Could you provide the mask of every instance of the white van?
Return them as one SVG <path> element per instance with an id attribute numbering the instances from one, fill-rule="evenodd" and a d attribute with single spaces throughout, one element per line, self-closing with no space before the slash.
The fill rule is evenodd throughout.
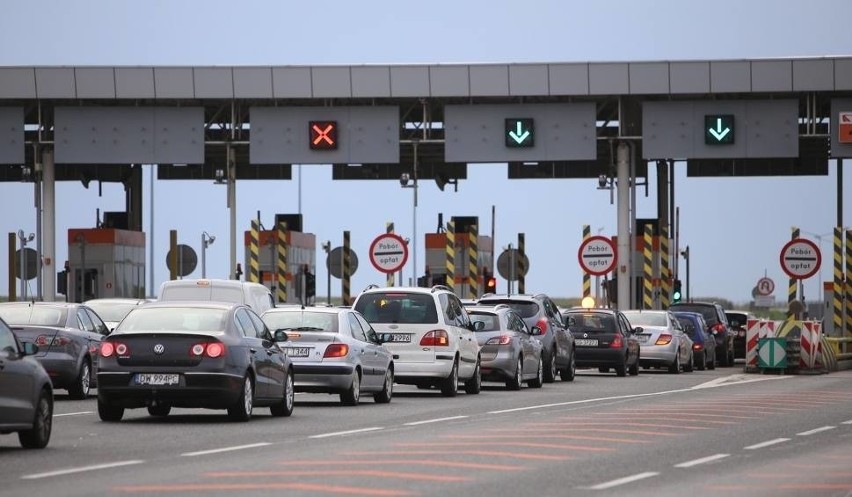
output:
<path id="1" fill-rule="evenodd" d="M 275 307 L 273 297 L 269 289 L 262 284 L 221 279 L 184 279 L 164 281 L 161 285 L 158 296 L 158 301 L 218 301 L 244 304 L 253 309 L 258 315 L 269 309 Z"/>

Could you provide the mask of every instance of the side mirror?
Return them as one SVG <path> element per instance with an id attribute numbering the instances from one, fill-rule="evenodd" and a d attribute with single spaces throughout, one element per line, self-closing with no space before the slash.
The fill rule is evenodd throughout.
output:
<path id="1" fill-rule="evenodd" d="M 572 316 L 568 316 L 565 320 L 565 324 L 569 327 L 574 326 L 576 325 L 576 321 Z"/>
<path id="2" fill-rule="evenodd" d="M 537 326 L 533 326 L 531 329 L 530 334 L 533 336 L 539 336 L 543 334 L 541 328 L 540 328 Z"/>
<path id="3" fill-rule="evenodd" d="M 289 338 L 287 333 L 282 329 L 279 329 L 274 332 L 274 340 L 277 342 L 284 342 L 288 341 Z"/>
<path id="4" fill-rule="evenodd" d="M 644 333 L 644 328 L 642 327 L 634 327 L 632 330 L 634 334 Z"/>
<path id="5" fill-rule="evenodd" d="M 39 348 L 36 344 L 27 342 L 28 343 L 23 343 L 23 355 L 26 356 L 38 354 Z"/>
<path id="6" fill-rule="evenodd" d="M 472 321 L 472 327 L 473 331 L 480 331 L 484 330 L 485 326 L 485 322 L 483 321 Z"/>

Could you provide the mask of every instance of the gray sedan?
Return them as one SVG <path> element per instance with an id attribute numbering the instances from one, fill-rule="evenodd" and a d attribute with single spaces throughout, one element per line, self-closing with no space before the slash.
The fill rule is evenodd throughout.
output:
<path id="1" fill-rule="evenodd" d="M 504 381 L 509 390 L 519 390 L 525 381 L 532 388 L 541 388 L 543 381 L 542 343 L 533 335 L 541 335 L 541 330 L 535 326 L 531 331 L 516 312 L 507 305 L 500 304 L 495 307 L 471 307 L 467 309 L 473 324 L 477 341 L 480 346 L 481 366 L 481 373 L 484 380 Z"/>
<path id="2" fill-rule="evenodd" d="M 339 394 L 342 404 L 353 406 L 358 404 L 362 393 L 372 393 L 376 403 L 390 403 L 393 394 L 394 368 L 391 352 L 383 346 L 381 338 L 359 312 L 348 308 L 294 307 L 269 308 L 261 317 L 270 329 L 287 332 L 288 341 L 281 345 L 294 364 L 296 391 L 305 392 Z"/>
<path id="3" fill-rule="evenodd" d="M 640 364 L 644 367 L 667 367 L 670 373 L 692 372 L 694 368 L 693 351 L 693 342 L 684 331 L 680 323 L 671 311 L 639 310 L 628 310 L 623 313 L 637 332 L 635 336 L 639 340 L 641 345 Z"/>

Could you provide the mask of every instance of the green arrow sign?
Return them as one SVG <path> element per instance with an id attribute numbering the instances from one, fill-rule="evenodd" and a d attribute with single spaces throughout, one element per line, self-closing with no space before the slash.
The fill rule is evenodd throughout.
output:
<path id="1" fill-rule="evenodd" d="M 704 131 L 705 140 L 705 144 L 710 145 L 729 144 L 733 144 L 735 135 L 734 128 L 734 115 L 705 115 L 704 123 L 705 133 Z"/>
<path id="2" fill-rule="evenodd" d="M 764 338 L 758 340 L 758 364 L 759 368 L 769 369 L 772 368 L 783 369 L 787 367 L 786 348 L 786 338 Z"/>
<path id="3" fill-rule="evenodd" d="M 534 119 L 530 118 L 507 118 L 505 121 L 504 130 L 505 146 L 511 148 L 526 148 L 534 146 Z"/>

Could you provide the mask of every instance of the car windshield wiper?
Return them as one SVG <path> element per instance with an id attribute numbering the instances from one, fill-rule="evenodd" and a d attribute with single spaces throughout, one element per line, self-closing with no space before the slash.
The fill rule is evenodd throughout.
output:
<path id="1" fill-rule="evenodd" d="M 324 328 L 306 326 L 303 326 L 299 327 L 292 327 L 280 328 L 286 331 L 325 331 Z"/>

